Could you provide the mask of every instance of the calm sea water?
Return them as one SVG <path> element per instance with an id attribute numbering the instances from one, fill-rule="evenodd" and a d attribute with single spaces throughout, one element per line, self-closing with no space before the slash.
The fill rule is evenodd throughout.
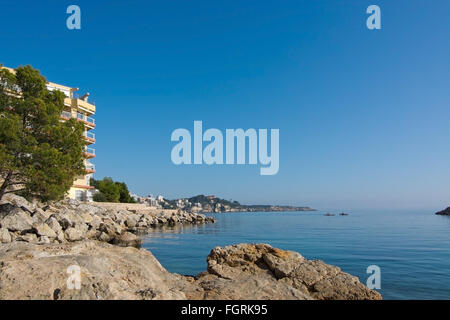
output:
<path id="1" fill-rule="evenodd" d="M 426 211 L 349 211 L 350 216 L 324 216 L 324 211 L 310 212 L 262 213 L 233 213 L 215 214 L 218 223 L 199 226 L 190 226 L 154 231 L 144 238 L 144 247 L 150 250 L 167 270 L 181 274 L 194 275 L 206 269 L 206 257 L 213 247 L 241 243 L 267 243 L 275 247 L 296 251 L 309 259 L 321 259 L 327 263 L 339 266 L 342 270 L 357 276 L 365 284 L 368 277 L 366 270 L 369 265 L 378 265 L 381 269 L 381 293 L 385 299 L 450 299 L 450 216 L 438 216 Z"/>

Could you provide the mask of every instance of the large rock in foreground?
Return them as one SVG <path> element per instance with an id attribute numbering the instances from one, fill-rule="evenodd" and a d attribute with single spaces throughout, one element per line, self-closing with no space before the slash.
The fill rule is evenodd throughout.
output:
<path id="1" fill-rule="evenodd" d="M 16 242 L 0 246 L 0 299 L 87 299 L 91 300 L 108 299 L 186 299 L 184 293 L 176 289 L 177 283 L 184 280 L 167 272 L 159 263 L 150 252 L 144 249 L 138 249 L 131 247 L 120 247 L 97 241 L 84 241 L 67 244 L 55 244 L 39 245 L 23 242 Z M 73 266 L 80 267 L 81 281 L 79 290 L 67 284 L 73 283 L 70 279 Z"/>
<path id="2" fill-rule="evenodd" d="M 338 267 L 330 265 L 318 260 L 307 260 L 296 252 L 281 250 L 266 244 L 241 244 L 225 247 L 218 247 L 212 250 L 207 259 L 208 265 L 208 270 L 198 276 L 197 282 L 205 291 L 205 299 L 299 299 L 342 300 L 381 299 L 381 295 L 375 291 L 369 289 L 360 282 L 358 278 L 342 271 Z"/>
<path id="3" fill-rule="evenodd" d="M 343 272 L 338 268 L 319 261 L 308 261 L 298 253 L 276 249 L 264 244 L 253 245 L 243 244 L 214 249 L 208 257 L 208 270 L 195 277 L 182 276 L 167 272 L 149 251 L 132 247 L 121 247 L 98 241 L 86 241 L 58 244 L 36 244 L 17 241 L 0 246 L 0 299 L 168 299 L 300 299 L 381 299 L 380 295 L 361 284 L 357 278 Z M 80 289 L 70 289 L 70 271 L 74 266 L 80 270 Z"/>

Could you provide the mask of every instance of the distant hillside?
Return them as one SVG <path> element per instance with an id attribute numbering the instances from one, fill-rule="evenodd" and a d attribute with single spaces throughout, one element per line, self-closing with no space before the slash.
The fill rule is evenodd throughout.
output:
<path id="1" fill-rule="evenodd" d="M 211 203 L 217 204 L 221 204 L 225 206 L 230 206 L 231 208 L 235 208 L 243 206 L 237 201 L 232 201 L 219 198 L 211 196 L 199 195 L 198 196 L 192 197 L 188 199 L 190 203 L 194 203 L 209 204 L 213 204 Z"/>
<path id="2" fill-rule="evenodd" d="M 316 211 L 308 207 L 283 206 L 273 205 L 243 205 L 236 201 L 223 199 L 213 196 L 198 195 L 193 197 L 185 199 L 166 200 L 170 205 L 190 211 L 194 211 L 206 213 L 213 212 L 261 212 L 259 211 L 268 212 L 291 211 Z"/>

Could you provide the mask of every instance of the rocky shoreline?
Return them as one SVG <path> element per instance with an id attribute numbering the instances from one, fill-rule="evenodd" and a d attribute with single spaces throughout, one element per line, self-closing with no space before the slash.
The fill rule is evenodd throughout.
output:
<path id="1" fill-rule="evenodd" d="M 304 300 L 317 299 L 321 300 L 338 299 L 381 299 L 381 295 L 365 286 L 355 277 L 321 261 L 304 259 L 299 253 L 277 249 L 265 244 L 243 244 L 214 248 L 207 258 L 208 269 L 195 276 L 184 276 L 167 272 L 150 252 L 141 248 L 138 233 L 158 226 L 207 223 L 215 221 L 202 215 L 183 212 L 161 213 L 154 215 L 105 209 L 94 205 L 68 201 L 46 206 L 29 202 L 18 196 L 8 196 L 0 205 L 0 295 L 0 299 L 142 299 L 146 300 L 171 299 L 191 299 L 195 300 L 214 299 L 287 299 Z M 80 288 L 68 288 L 68 269 L 76 265 L 80 270 Z"/>
<path id="2" fill-rule="evenodd" d="M 96 240 L 119 245 L 140 247 L 140 239 L 136 234 L 147 233 L 150 229 L 165 226 L 174 226 L 180 224 L 197 224 L 214 223 L 215 219 L 202 214 L 190 213 L 179 210 L 175 212 L 169 212 L 162 210 L 158 213 L 152 214 L 145 212 L 130 211 L 122 209 L 106 209 L 98 205 L 81 203 L 75 200 L 69 200 L 47 205 L 36 203 L 31 203 L 19 196 L 8 194 L 0 204 L 0 243 L 19 241 L 41 244 L 74 242 L 84 240 Z"/>

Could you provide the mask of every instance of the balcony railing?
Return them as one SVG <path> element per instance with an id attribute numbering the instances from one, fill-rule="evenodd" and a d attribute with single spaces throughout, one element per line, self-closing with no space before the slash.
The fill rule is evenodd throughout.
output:
<path id="1" fill-rule="evenodd" d="M 93 155 L 95 155 L 95 149 L 91 148 L 85 148 L 85 153 Z"/>
<path id="2" fill-rule="evenodd" d="M 86 121 L 95 125 L 95 119 L 91 117 L 86 117 Z"/>
<path id="3" fill-rule="evenodd" d="M 71 112 L 66 111 L 62 111 L 61 116 L 61 117 L 70 119 L 72 116 Z"/>
<path id="4" fill-rule="evenodd" d="M 95 171 L 95 165 L 92 164 L 92 163 L 88 163 L 85 165 L 86 173 L 95 173 L 96 169 Z"/>
<path id="5" fill-rule="evenodd" d="M 91 117 L 88 117 L 83 114 L 79 113 L 77 113 L 77 119 L 81 120 L 82 121 L 86 122 L 95 126 L 95 119 Z"/>
<path id="6" fill-rule="evenodd" d="M 79 93 L 74 93 L 73 96 L 74 99 L 78 99 L 80 100 L 95 106 L 96 104 L 94 100 L 90 97 L 89 97 L 88 101 L 82 100 L 81 97 L 83 95 L 77 94 Z"/>
<path id="7" fill-rule="evenodd" d="M 93 126 L 95 126 L 95 119 L 91 117 L 87 117 L 87 116 L 83 114 L 78 112 L 76 116 L 77 119 L 85 122 L 86 123 L 90 124 Z M 71 112 L 66 111 L 62 111 L 61 113 L 61 117 L 70 119 L 72 116 Z"/>
<path id="8" fill-rule="evenodd" d="M 91 132 L 87 131 L 85 132 L 83 132 L 83 136 L 90 139 L 95 140 L 95 134 Z"/>

